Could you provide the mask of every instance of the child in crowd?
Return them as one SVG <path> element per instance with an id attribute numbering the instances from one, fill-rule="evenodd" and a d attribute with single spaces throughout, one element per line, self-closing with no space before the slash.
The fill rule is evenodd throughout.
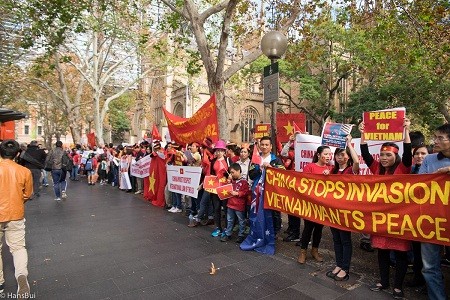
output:
<path id="1" fill-rule="evenodd" d="M 100 185 L 103 185 L 107 183 L 107 176 L 108 162 L 107 162 L 105 157 L 102 154 L 99 159 L 98 173 L 100 181 Z"/>
<path id="2" fill-rule="evenodd" d="M 231 239 L 232 232 L 236 216 L 238 218 L 239 226 L 239 230 L 238 237 L 235 243 L 240 243 L 244 241 L 245 237 L 244 235 L 245 227 L 245 207 L 248 196 L 250 192 L 249 185 L 246 179 L 242 176 L 241 171 L 241 167 L 238 163 L 234 163 L 229 167 L 229 171 L 233 188 L 232 197 L 228 199 L 227 210 L 227 228 L 223 233 L 221 239 L 222 242 L 225 242 Z"/>
<path id="3" fill-rule="evenodd" d="M 87 172 L 88 184 L 89 185 L 95 185 L 94 175 L 96 174 L 97 166 L 98 163 L 96 158 L 95 157 L 95 153 L 90 153 L 85 165 L 85 171 Z"/>

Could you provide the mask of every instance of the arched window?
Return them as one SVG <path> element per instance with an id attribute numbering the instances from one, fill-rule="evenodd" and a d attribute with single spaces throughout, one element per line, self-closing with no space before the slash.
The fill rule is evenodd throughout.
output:
<path id="1" fill-rule="evenodd" d="M 240 113 L 240 121 L 241 131 L 242 141 L 245 142 L 250 142 L 252 138 L 252 135 L 250 131 L 254 128 L 257 122 L 257 119 L 259 119 L 259 115 L 257 110 L 254 107 L 248 106 Z"/>
<path id="2" fill-rule="evenodd" d="M 183 105 L 179 102 L 175 105 L 173 112 L 173 114 L 180 117 L 184 117 L 184 109 Z"/>

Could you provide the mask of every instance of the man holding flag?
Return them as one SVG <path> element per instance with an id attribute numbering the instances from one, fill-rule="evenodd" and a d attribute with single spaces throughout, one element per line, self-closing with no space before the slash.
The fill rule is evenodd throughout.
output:
<path id="1" fill-rule="evenodd" d="M 257 152 L 256 144 L 253 152 L 252 161 L 249 172 L 249 178 L 253 180 L 252 189 L 252 202 L 250 214 L 250 234 L 241 245 L 240 248 L 245 251 L 252 250 L 266 254 L 275 254 L 275 236 L 281 228 L 281 213 L 276 211 L 264 209 L 264 183 L 265 171 L 266 167 L 284 168 L 281 159 L 271 153 L 272 145 L 270 137 L 265 136 L 260 139 L 259 146 L 261 151 L 261 155 Z"/>

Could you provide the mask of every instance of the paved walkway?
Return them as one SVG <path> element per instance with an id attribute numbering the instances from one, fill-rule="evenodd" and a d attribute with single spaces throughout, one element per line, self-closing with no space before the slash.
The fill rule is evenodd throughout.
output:
<path id="1" fill-rule="evenodd" d="M 303 266 L 297 264 L 295 259 L 285 254 L 281 249 L 273 256 L 241 251 L 234 241 L 224 243 L 210 236 L 211 229 L 207 227 L 187 228 L 187 217 L 180 214 L 169 213 L 144 201 L 138 196 L 120 191 L 110 186 L 88 186 L 86 182 L 69 182 L 67 201 L 55 202 L 51 186 L 44 189 L 40 198 L 29 202 L 26 207 L 27 231 L 27 245 L 29 256 L 29 279 L 33 296 L 37 299 L 197 299 L 207 298 L 252 299 L 393 299 L 388 292 L 375 293 L 368 290 L 365 275 L 357 274 L 341 286 L 324 276 L 332 262 L 328 258 L 328 265 L 309 263 Z M 11 255 L 5 246 L 3 252 L 6 283 L 5 294 L 14 293 L 16 289 Z M 215 275 L 208 274 L 211 261 L 219 269 Z M 425 299 L 424 297 L 407 291 L 410 299 Z"/>

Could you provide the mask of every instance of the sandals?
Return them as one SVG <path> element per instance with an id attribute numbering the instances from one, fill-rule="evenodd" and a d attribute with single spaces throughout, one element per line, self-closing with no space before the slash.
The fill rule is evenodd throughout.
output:
<path id="1" fill-rule="evenodd" d="M 369 287 L 369 288 L 371 291 L 378 292 L 388 288 L 388 286 L 384 286 L 380 283 L 376 283 L 378 284 L 375 284 Z"/>

